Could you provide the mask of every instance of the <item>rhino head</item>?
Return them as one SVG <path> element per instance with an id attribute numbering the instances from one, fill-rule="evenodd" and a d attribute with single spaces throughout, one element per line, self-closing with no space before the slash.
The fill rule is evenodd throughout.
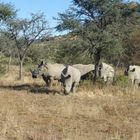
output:
<path id="1" fill-rule="evenodd" d="M 37 78 L 39 76 L 44 74 L 46 70 L 47 66 L 46 65 L 48 64 L 43 61 L 41 61 L 41 62 L 37 67 L 36 69 L 32 70 L 30 69 L 31 74 L 32 72 L 32 78 Z"/>
<path id="2" fill-rule="evenodd" d="M 32 73 L 32 78 L 37 78 L 37 77 L 39 73 L 36 69 L 32 70 L 33 69 L 30 69 L 31 75 Z"/>

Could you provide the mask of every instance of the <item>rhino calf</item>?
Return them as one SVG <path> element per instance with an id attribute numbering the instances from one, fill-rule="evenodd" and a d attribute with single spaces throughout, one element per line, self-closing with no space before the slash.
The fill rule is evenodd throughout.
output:
<path id="1" fill-rule="evenodd" d="M 71 66 L 66 66 L 65 69 L 64 68 L 61 74 L 61 82 L 63 83 L 64 89 L 64 94 L 68 95 L 70 92 L 75 92 L 76 91 L 76 87 L 79 85 L 79 81 L 80 81 L 81 74 L 79 70 Z"/>
<path id="2" fill-rule="evenodd" d="M 99 66 L 98 71 L 99 77 L 103 79 L 105 83 L 106 82 L 113 82 L 113 77 L 114 79 L 115 72 L 113 67 L 105 63 L 101 63 Z"/>
<path id="3" fill-rule="evenodd" d="M 138 87 L 139 85 L 140 87 L 140 66 L 134 65 L 129 65 L 127 69 L 125 71 L 125 75 L 129 77 L 129 79 L 131 79 L 132 84 Z"/>

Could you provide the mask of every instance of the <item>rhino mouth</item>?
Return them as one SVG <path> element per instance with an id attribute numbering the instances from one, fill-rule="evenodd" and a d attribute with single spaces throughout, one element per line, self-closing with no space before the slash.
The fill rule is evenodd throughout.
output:
<path id="1" fill-rule="evenodd" d="M 65 89 L 64 92 L 64 94 L 67 95 L 69 95 L 69 91 L 68 93 Z"/>
<path id="2" fill-rule="evenodd" d="M 32 78 L 37 78 L 37 75 L 32 75 Z"/>
<path id="3" fill-rule="evenodd" d="M 37 78 L 37 77 L 39 74 L 40 73 L 36 70 L 32 71 L 32 78 Z"/>

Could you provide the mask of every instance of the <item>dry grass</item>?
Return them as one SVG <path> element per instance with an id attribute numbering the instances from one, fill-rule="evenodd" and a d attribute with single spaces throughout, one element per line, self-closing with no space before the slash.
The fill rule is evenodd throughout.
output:
<path id="1" fill-rule="evenodd" d="M 68 96 L 66 96 L 55 94 L 45 94 L 45 86 L 41 84 L 44 82 L 40 80 L 39 85 L 37 80 L 33 81 L 30 77 L 30 74 L 26 74 L 25 83 L 21 85 L 21 83 L 13 78 L 10 79 L 7 75 L 6 78 L 1 78 L 0 83 L 1 87 L 0 88 L 0 140 L 140 140 L 140 92 L 132 89 L 121 88 L 116 86 L 109 86 L 101 88 L 98 86 L 94 86 L 85 83 L 80 85 L 77 92 Z M 56 85 L 55 88 L 59 88 Z"/>

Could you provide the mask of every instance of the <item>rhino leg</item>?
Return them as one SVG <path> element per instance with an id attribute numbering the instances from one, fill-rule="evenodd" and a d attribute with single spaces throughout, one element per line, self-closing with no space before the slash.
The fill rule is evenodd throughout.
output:
<path id="1" fill-rule="evenodd" d="M 107 76 L 105 76 L 103 78 L 105 83 L 106 81 L 107 83 Z"/>
<path id="2" fill-rule="evenodd" d="M 47 88 L 48 87 L 50 87 L 51 81 L 49 77 L 46 81 Z"/>
<path id="3" fill-rule="evenodd" d="M 52 88 L 52 86 L 54 79 L 53 77 L 50 77 L 49 87 Z"/>
<path id="4" fill-rule="evenodd" d="M 73 92 L 74 93 L 76 89 L 76 83 L 74 81 L 72 85 L 71 92 Z"/>
<path id="5" fill-rule="evenodd" d="M 78 85 L 80 84 L 75 82 L 74 82 L 72 86 L 71 92 L 75 93 Z"/>
<path id="6" fill-rule="evenodd" d="M 134 79 L 134 85 L 135 89 L 138 89 L 140 84 L 139 82 L 140 81 L 136 79 L 135 81 Z"/>

